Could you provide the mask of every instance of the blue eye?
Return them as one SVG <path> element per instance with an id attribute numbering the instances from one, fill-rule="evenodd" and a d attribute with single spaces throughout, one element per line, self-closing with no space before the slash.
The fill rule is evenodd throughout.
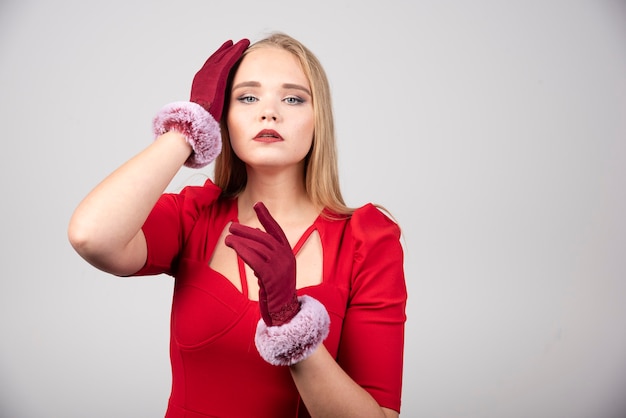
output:
<path id="1" fill-rule="evenodd" d="M 296 96 L 290 96 L 283 99 L 287 104 L 294 105 L 300 104 L 305 102 L 304 99 L 301 98 Z"/>
<path id="2" fill-rule="evenodd" d="M 257 101 L 259 100 L 255 97 L 250 95 L 245 95 L 238 97 L 237 100 L 242 103 L 252 103 Z"/>

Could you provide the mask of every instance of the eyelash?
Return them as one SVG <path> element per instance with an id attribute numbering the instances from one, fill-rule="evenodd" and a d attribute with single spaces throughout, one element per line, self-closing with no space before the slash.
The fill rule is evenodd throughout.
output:
<path id="1" fill-rule="evenodd" d="M 296 105 L 300 104 L 305 103 L 305 99 L 302 98 L 297 96 L 288 96 L 281 101 L 283 101 L 289 105 Z M 255 96 L 249 95 L 243 95 L 239 97 L 236 100 L 244 104 L 250 104 L 255 102 L 259 100 Z"/>
<path id="2" fill-rule="evenodd" d="M 238 97 L 237 100 L 238 101 L 245 104 L 254 103 L 252 102 L 259 100 L 255 97 L 250 95 L 245 95 Z M 255 100 L 250 100 L 250 99 L 254 99 Z"/>
<path id="3" fill-rule="evenodd" d="M 290 96 L 283 99 L 287 104 L 295 105 L 304 103 L 306 101 L 302 98 L 297 96 Z M 296 102 L 289 102 L 290 100 L 294 100 Z"/>

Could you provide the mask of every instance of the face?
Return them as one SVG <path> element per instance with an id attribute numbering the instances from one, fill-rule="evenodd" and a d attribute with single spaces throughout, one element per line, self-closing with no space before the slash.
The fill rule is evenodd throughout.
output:
<path id="1" fill-rule="evenodd" d="M 251 167 L 280 169 L 281 168 L 303 166 L 305 157 L 312 146 L 314 130 L 314 115 L 310 85 L 297 58 L 288 51 L 271 47 L 264 47 L 247 54 L 243 59 L 233 79 L 227 122 L 231 144 L 234 151 L 241 160 Z"/>

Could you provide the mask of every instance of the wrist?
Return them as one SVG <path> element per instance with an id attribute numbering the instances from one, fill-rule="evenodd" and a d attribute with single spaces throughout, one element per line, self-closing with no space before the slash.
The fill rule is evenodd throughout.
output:
<path id="1" fill-rule="evenodd" d="M 330 324 L 330 319 L 325 306 L 312 297 L 304 295 L 298 298 L 300 302 L 300 310 L 289 322 L 278 326 L 268 326 L 261 318 L 258 323 L 255 338 L 255 342 L 258 352 L 264 360 L 273 365 L 280 366 L 291 366 L 305 359 L 315 352 L 318 347 L 328 336 Z"/>
<path id="2" fill-rule="evenodd" d="M 158 137 L 171 132 L 180 134 L 191 149 L 191 153 L 185 162 L 185 166 L 192 168 L 200 168 L 212 163 L 221 151 L 221 135 L 219 123 L 214 119 L 212 115 L 199 105 L 192 102 L 174 102 L 165 106 L 158 112 L 153 121 L 153 133 Z"/>
<path id="3" fill-rule="evenodd" d="M 168 156 L 173 157 L 175 156 L 178 159 L 182 159 L 181 165 L 191 157 L 193 150 L 183 134 L 175 130 L 170 130 L 156 137 L 154 141 L 155 144 L 161 144 Z"/>
<path id="4" fill-rule="evenodd" d="M 294 287 L 294 293 L 289 299 L 280 305 L 280 309 L 272 310 L 266 313 L 264 311 L 261 306 L 261 312 L 263 320 L 269 326 L 279 326 L 291 321 L 291 319 L 297 315 L 301 308 L 301 304 L 297 297 Z"/>

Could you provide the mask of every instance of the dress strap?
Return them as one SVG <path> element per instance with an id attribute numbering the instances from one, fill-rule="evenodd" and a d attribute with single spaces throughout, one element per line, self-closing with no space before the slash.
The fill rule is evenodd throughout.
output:
<path id="1" fill-rule="evenodd" d="M 314 224 L 313 222 L 307 229 L 300 238 L 296 244 L 293 249 L 293 254 L 297 254 L 301 248 L 305 243 L 312 233 L 316 228 L 315 222 Z"/>
<path id="2" fill-rule="evenodd" d="M 244 262 L 240 256 L 237 256 L 238 266 L 242 293 L 245 298 L 248 298 L 248 287 L 246 273 L 245 266 Z"/>

